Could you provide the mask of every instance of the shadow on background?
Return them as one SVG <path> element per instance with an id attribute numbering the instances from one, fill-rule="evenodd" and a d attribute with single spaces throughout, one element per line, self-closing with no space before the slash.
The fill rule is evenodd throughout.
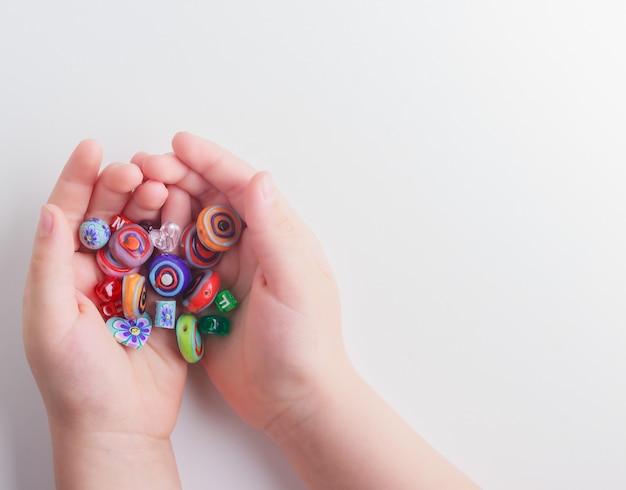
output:
<path id="1" fill-rule="evenodd" d="M 277 447 L 265 434 L 250 427 L 242 421 L 224 400 L 211 383 L 201 365 L 197 364 L 190 366 L 187 385 L 179 422 L 173 438 L 184 488 L 204 488 L 195 476 L 186 484 L 199 467 L 203 468 L 202 473 L 207 474 L 211 484 L 216 488 L 253 488 L 257 490 L 297 490 L 306 488 Z M 179 456 L 181 452 L 178 446 L 184 449 L 184 456 L 192 459 L 183 462 Z"/>

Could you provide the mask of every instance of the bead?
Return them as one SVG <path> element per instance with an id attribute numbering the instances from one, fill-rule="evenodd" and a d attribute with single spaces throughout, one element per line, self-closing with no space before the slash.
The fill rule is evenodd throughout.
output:
<path id="1" fill-rule="evenodd" d="M 174 254 L 161 254 L 153 258 L 148 264 L 147 268 L 149 281 L 155 292 L 164 297 L 174 297 L 182 293 L 188 287 L 191 280 L 191 271 L 185 261 L 180 257 Z"/>
<path id="2" fill-rule="evenodd" d="M 101 301 L 105 302 L 109 302 L 115 299 L 121 299 L 122 285 L 120 281 L 114 277 L 106 277 L 97 284 L 94 289 L 96 295 Z"/>
<path id="3" fill-rule="evenodd" d="M 156 309 L 154 322 L 154 326 L 161 328 L 171 329 L 175 328 L 176 306 L 176 301 L 173 300 L 169 301 L 156 301 Z"/>
<path id="4" fill-rule="evenodd" d="M 149 234 L 154 228 L 154 227 L 151 221 L 147 220 L 143 220 L 139 223 L 142 228 L 144 228 Z"/>
<path id="5" fill-rule="evenodd" d="M 224 290 L 217 294 L 215 299 L 216 305 L 220 312 L 228 312 L 238 307 L 238 303 L 231 291 L 227 290 Z"/>
<path id="6" fill-rule="evenodd" d="M 108 242 L 111 236 L 111 230 L 108 224 L 103 220 L 99 218 L 91 218 L 84 221 L 79 228 L 79 238 L 81 243 L 87 248 L 93 250 L 98 250 L 105 246 Z"/>
<path id="7" fill-rule="evenodd" d="M 190 266 L 199 269 L 208 269 L 216 265 L 222 257 L 223 253 L 208 249 L 201 242 L 197 234 L 197 225 L 194 223 L 190 223 L 183 232 L 180 243 L 181 247 L 181 254 Z"/>
<path id="8" fill-rule="evenodd" d="M 137 272 L 139 271 L 139 267 L 129 267 L 120 263 L 112 256 L 108 247 L 98 250 L 96 257 L 96 262 L 104 274 L 120 279 L 124 277 L 127 274 Z"/>
<path id="9" fill-rule="evenodd" d="M 199 361 L 202 357 L 204 353 L 204 344 L 203 339 L 198 329 L 198 321 L 192 314 L 182 314 L 179 318 L 176 324 L 176 334 L 179 350 L 183 358 L 189 363 L 194 363 Z"/>
<path id="10" fill-rule="evenodd" d="M 99 306 L 99 310 L 101 314 L 105 320 L 114 317 L 120 317 L 124 315 L 122 303 L 121 298 L 119 299 L 103 303 Z"/>
<path id="11" fill-rule="evenodd" d="M 213 206 L 204 208 L 200 213 L 197 219 L 197 232 L 200 239 L 204 246 L 212 250 L 223 252 L 227 250 L 237 242 L 241 234 L 242 228 L 242 220 L 234 209 L 229 207 L 228 206 Z"/>
<path id="12" fill-rule="evenodd" d="M 230 320 L 226 317 L 215 315 L 205 315 L 200 318 L 198 325 L 199 330 L 201 334 L 213 334 L 221 336 L 227 336 L 230 332 Z"/>
<path id="13" fill-rule="evenodd" d="M 146 309 L 147 295 L 145 276 L 135 273 L 125 275 L 122 282 L 122 303 L 124 315 L 127 319 L 134 319 L 143 315 Z"/>
<path id="14" fill-rule="evenodd" d="M 123 226 L 113 234 L 109 243 L 109 249 L 113 257 L 119 262 L 129 267 L 139 267 L 149 259 L 152 254 L 154 247 L 150 241 L 148 234 L 144 228 L 137 224 L 132 223 Z"/>
<path id="15" fill-rule="evenodd" d="M 150 239 L 155 248 L 167 253 L 174 252 L 178 246 L 180 240 L 181 232 L 180 228 L 176 223 L 170 222 L 166 222 L 158 229 L 152 229 L 149 233 Z"/>
<path id="16" fill-rule="evenodd" d="M 201 273 L 194 278 L 191 284 L 185 293 L 183 299 L 183 305 L 189 312 L 196 313 L 208 307 L 213 302 L 218 290 L 220 282 L 220 277 L 213 270 L 208 270 Z"/>
<path id="17" fill-rule="evenodd" d="M 145 314 L 135 319 L 129 319 L 118 317 L 111 318 L 106 321 L 106 325 L 115 338 L 119 343 L 128 347 L 137 349 L 143 346 L 147 341 L 150 335 L 152 327 L 152 322 L 149 314 Z"/>
<path id="18" fill-rule="evenodd" d="M 110 227 L 113 234 L 115 232 L 125 225 L 133 222 L 121 214 L 117 214 L 113 219 L 110 224 Z"/>

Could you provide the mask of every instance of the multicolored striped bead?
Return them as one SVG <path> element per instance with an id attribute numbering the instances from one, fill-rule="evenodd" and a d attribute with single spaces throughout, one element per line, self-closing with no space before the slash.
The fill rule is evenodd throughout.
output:
<path id="1" fill-rule="evenodd" d="M 234 245 L 238 240 L 241 234 L 243 225 L 240 217 L 236 211 L 230 207 L 222 205 L 205 207 L 200 213 L 197 219 L 197 232 L 200 239 L 204 246 L 209 249 L 220 252 L 226 251 Z"/>

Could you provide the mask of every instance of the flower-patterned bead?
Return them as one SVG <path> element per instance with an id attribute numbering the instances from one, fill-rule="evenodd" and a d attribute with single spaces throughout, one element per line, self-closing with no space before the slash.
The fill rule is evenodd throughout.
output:
<path id="1" fill-rule="evenodd" d="M 225 317 L 217 315 L 205 315 L 200 318 L 198 323 L 198 327 L 201 334 L 212 334 L 222 336 L 227 336 L 230 332 L 230 320 Z"/>
<path id="2" fill-rule="evenodd" d="M 84 221 L 79 228 L 79 238 L 81 243 L 87 248 L 91 250 L 98 250 L 104 247 L 108 243 L 111 236 L 111 230 L 107 222 L 99 218 L 91 218 Z"/>
<path id="3" fill-rule="evenodd" d="M 181 247 L 181 254 L 188 264 L 192 267 L 199 269 L 208 269 L 214 267 L 221 259 L 223 252 L 214 251 L 205 247 L 200 240 L 197 233 L 197 225 L 194 223 L 190 223 L 183 232 L 180 243 Z"/>
<path id="4" fill-rule="evenodd" d="M 106 324 L 109 330 L 117 341 L 126 347 L 138 349 L 145 345 L 150 335 L 152 327 L 152 322 L 149 314 L 145 314 L 135 319 L 129 319 L 118 317 L 114 317 L 107 320 Z"/>
<path id="5" fill-rule="evenodd" d="M 147 298 L 146 281 L 144 276 L 138 273 L 134 273 L 125 275 L 122 282 L 122 303 L 124 315 L 127 319 L 134 319 L 143 315 L 146 309 Z"/>
<path id="6" fill-rule="evenodd" d="M 203 310 L 209 306 L 215 298 L 220 284 L 220 278 L 218 274 L 211 270 L 207 270 L 197 275 L 194 279 L 183 297 L 183 306 L 190 312 L 195 313 Z"/>
<path id="7" fill-rule="evenodd" d="M 112 256 L 108 247 L 98 250 L 96 257 L 96 262 L 105 275 L 120 279 L 124 277 L 126 274 L 138 272 L 140 267 L 129 267 L 119 262 Z"/>
<path id="8" fill-rule="evenodd" d="M 155 292 L 164 297 L 172 298 L 182 294 L 189 285 L 191 278 L 191 271 L 185 261 L 180 257 L 174 254 L 163 254 L 155 256 L 148 264 L 147 270 L 149 281 Z"/>
<path id="9" fill-rule="evenodd" d="M 176 300 L 169 300 L 167 301 L 157 301 L 154 322 L 154 326 L 156 327 L 168 329 L 175 329 L 176 307 Z"/>
<path id="10" fill-rule="evenodd" d="M 179 350 L 183 358 L 189 363 L 193 363 L 197 362 L 203 357 L 204 351 L 204 344 L 203 339 L 198 329 L 198 322 L 195 316 L 188 314 L 182 314 L 179 318 L 176 324 L 176 333 Z"/>
<path id="11" fill-rule="evenodd" d="M 198 236 L 205 247 L 215 251 L 222 252 L 227 250 L 233 246 L 238 240 L 241 234 L 243 225 L 240 217 L 236 211 L 230 207 L 221 205 L 205 207 L 200 213 L 197 219 L 197 230 Z"/>
<path id="12" fill-rule="evenodd" d="M 144 228 L 137 224 L 132 223 L 123 226 L 113 234 L 109 243 L 109 249 L 112 256 L 119 262 L 129 267 L 138 267 L 148 261 L 154 251 L 154 247 L 149 238 L 148 232 Z"/>
<path id="13" fill-rule="evenodd" d="M 228 312 L 238 307 L 239 304 L 231 291 L 227 290 L 224 290 L 217 294 L 215 299 L 215 303 L 217 307 L 220 312 Z"/>

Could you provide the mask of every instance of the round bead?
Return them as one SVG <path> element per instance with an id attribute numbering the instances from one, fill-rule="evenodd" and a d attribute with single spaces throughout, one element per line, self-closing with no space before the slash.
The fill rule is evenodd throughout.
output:
<path id="1" fill-rule="evenodd" d="M 201 334 L 212 334 L 222 336 L 227 336 L 230 332 L 230 320 L 225 317 L 217 315 L 205 315 L 200 318 L 198 325 L 199 330 Z"/>
<path id="2" fill-rule="evenodd" d="M 96 262 L 105 275 L 120 279 L 124 277 L 126 274 L 138 272 L 140 267 L 129 267 L 120 263 L 112 256 L 108 247 L 98 250 L 96 257 Z"/>
<path id="3" fill-rule="evenodd" d="M 198 329 L 198 321 L 193 315 L 187 314 L 183 314 L 179 318 L 176 324 L 176 334 L 179 350 L 183 358 L 189 363 L 194 363 L 199 361 L 202 357 L 204 353 L 204 346 L 203 339 Z"/>
<path id="4" fill-rule="evenodd" d="M 138 267 L 145 263 L 150 257 L 155 248 L 149 238 L 148 232 L 141 226 L 137 224 L 131 223 L 124 226 L 113 234 L 109 243 L 109 248 L 112 256 L 119 262 L 129 267 Z"/>
<path id="5" fill-rule="evenodd" d="M 97 250 L 102 248 L 108 243 L 111 236 L 111 230 L 107 222 L 98 218 L 91 218 L 84 221 L 79 228 L 79 238 L 81 243 L 86 247 L 92 250 Z"/>
<path id="6" fill-rule="evenodd" d="M 203 245 L 198 236 L 197 231 L 197 224 L 191 223 L 184 229 L 181 239 L 181 254 L 190 266 L 199 269 L 208 269 L 214 267 L 221 259 L 223 253 L 208 249 Z"/>
<path id="7" fill-rule="evenodd" d="M 136 319 L 129 319 L 118 317 L 114 317 L 107 320 L 106 324 L 109 330 L 117 341 L 121 344 L 131 348 L 140 348 L 146 343 L 150 335 L 152 327 L 152 322 L 148 314 L 144 314 Z"/>
<path id="8" fill-rule="evenodd" d="M 232 208 L 222 205 L 205 207 L 200 213 L 197 219 L 197 232 L 200 239 L 204 246 L 212 250 L 223 252 L 232 247 L 238 240 L 241 234 L 242 228 L 242 222 L 237 212 Z"/>
<path id="9" fill-rule="evenodd" d="M 194 313 L 205 309 L 212 303 L 218 291 L 220 283 L 220 276 L 212 270 L 208 270 L 201 273 L 195 277 L 185 294 L 183 298 L 183 306 L 190 312 Z"/>
<path id="10" fill-rule="evenodd" d="M 136 273 L 125 275 L 122 282 L 122 303 L 124 315 L 127 319 L 134 319 L 144 314 L 146 309 L 147 297 L 146 283 L 145 278 L 143 275 Z"/>
<path id="11" fill-rule="evenodd" d="M 149 281 L 155 292 L 164 297 L 174 297 L 182 293 L 188 286 L 191 280 L 191 271 L 185 261 L 180 257 L 174 254 L 161 254 L 153 258 L 148 264 L 147 268 Z"/>

